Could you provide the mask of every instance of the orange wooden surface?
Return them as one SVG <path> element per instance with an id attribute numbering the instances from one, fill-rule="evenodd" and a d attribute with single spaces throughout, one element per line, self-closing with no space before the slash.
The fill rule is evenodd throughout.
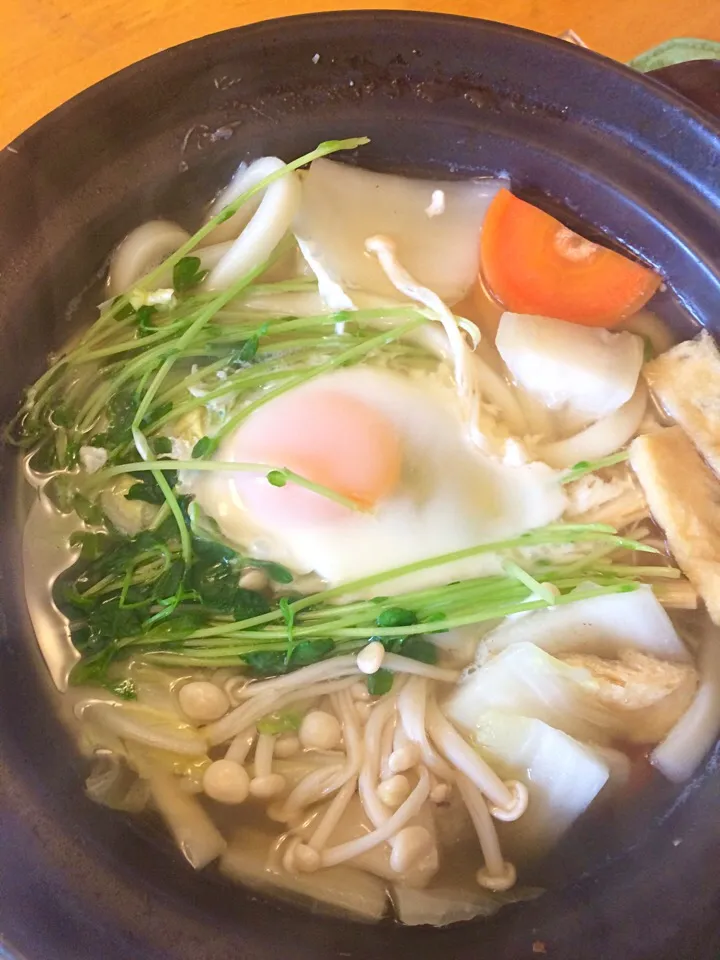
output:
<path id="1" fill-rule="evenodd" d="M 19 0 L 0 0 L 4 24 L 0 41 L 0 145 L 5 144 L 48 111 L 86 87 L 125 66 L 166 47 L 208 33 L 273 16 L 341 8 L 366 9 L 390 8 L 427 10 L 496 19 L 555 35 L 572 27 L 589 46 L 606 55 L 625 60 L 662 41 L 677 36 L 697 36 L 720 41 L 720 0 L 505 0 L 391 0 L 387 3 L 366 0 L 207 0 Z"/>

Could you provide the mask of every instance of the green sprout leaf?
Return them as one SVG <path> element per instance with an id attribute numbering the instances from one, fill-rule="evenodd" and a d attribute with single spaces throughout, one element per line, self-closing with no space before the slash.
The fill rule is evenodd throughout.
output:
<path id="1" fill-rule="evenodd" d="M 368 691 L 372 696 L 382 696 L 390 691 L 393 685 L 393 673 L 387 669 L 381 668 L 373 674 L 368 675 L 366 683 Z"/>
<path id="2" fill-rule="evenodd" d="M 186 256 L 179 260 L 173 267 L 173 287 L 176 293 L 186 293 L 199 285 L 206 277 L 209 271 L 201 269 L 201 261 L 199 257 L 193 256 Z"/>

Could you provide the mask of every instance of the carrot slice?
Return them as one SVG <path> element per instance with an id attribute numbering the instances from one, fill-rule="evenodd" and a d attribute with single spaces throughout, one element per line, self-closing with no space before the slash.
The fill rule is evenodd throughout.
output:
<path id="1" fill-rule="evenodd" d="M 612 326 L 644 305 L 658 288 L 661 279 L 649 269 L 617 253 L 586 240 L 549 215 L 503 189 L 499 192 L 490 205 L 483 227 L 480 240 L 482 277 L 491 294 L 509 311 L 547 316 L 589 326 Z"/>

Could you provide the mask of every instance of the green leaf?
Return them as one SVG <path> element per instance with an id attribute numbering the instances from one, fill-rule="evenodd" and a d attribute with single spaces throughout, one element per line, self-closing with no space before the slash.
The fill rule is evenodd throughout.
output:
<path id="1" fill-rule="evenodd" d="M 288 658 L 282 651 L 265 651 L 261 650 L 242 655 L 242 659 L 250 666 L 254 673 L 263 676 L 272 676 L 281 675 L 319 661 L 330 655 L 335 648 L 334 642 L 329 639 L 317 639 L 319 640 L 302 641 L 295 646 Z"/>
<path id="2" fill-rule="evenodd" d="M 157 456 L 161 456 L 172 452 L 172 440 L 166 436 L 156 436 L 149 439 L 150 446 L 153 453 Z"/>
<path id="3" fill-rule="evenodd" d="M 137 699 L 137 689 L 133 680 L 129 678 L 117 681 L 110 681 L 105 684 L 106 689 L 113 693 L 122 699 L 129 701 Z"/>
<path id="4" fill-rule="evenodd" d="M 184 293 L 191 290 L 202 282 L 208 274 L 208 270 L 201 270 L 201 258 L 194 256 L 186 256 L 176 263 L 173 269 L 173 287 L 176 293 Z"/>
<path id="5" fill-rule="evenodd" d="M 292 657 L 295 645 L 294 640 L 294 612 L 291 607 L 287 597 L 282 597 L 279 602 L 279 608 L 283 615 L 287 631 L 287 639 L 288 647 L 286 657 L 286 661 L 289 663 Z"/>
<path id="6" fill-rule="evenodd" d="M 153 318 L 158 312 L 157 306 L 153 305 L 141 305 L 136 312 L 136 322 L 141 335 L 148 335 L 156 332 L 156 328 L 153 322 Z"/>
<path id="7" fill-rule="evenodd" d="M 270 714 L 260 719 L 256 724 L 258 731 L 262 734 L 276 736 L 288 732 L 293 732 L 298 730 L 303 718 L 303 714 L 297 711 L 291 710 Z"/>
<path id="8" fill-rule="evenodd" d="M 195 537 L 192 542 L 194 555 L 209 564 L 223 561 L 228 562 L 236 560 L 238 555 L 236 550 L 223 542 L 204 538 Z"/>
<path id="9" fill-rule="evenodd" d="M 206 624 L 207 618 L 201 610 L 192 610 L 171 615 L 158 623 L 154 623 L 144 632 L 144 638 L 152 642 L 171 640 L 183 640 Z"/>
<path id="10" fill-rule="evenodd" d="M 417 623 L 417 617 L 414 611 L 400 607 L 389 607 L 382 611 L 378 616 L 376 620 L 376 625 L 380 627 L 400 627 L 413 625 Z"/>
<path id="11" fill-rule="evenodd" d="M 203 436 L 194 445 L 191 455 L 192 459 L 201 459 L 213 453 L 217 444 L 216 440 L 208 436 Z"/>
<path id="12" fill-rule="evenodd" d="M 286 661 L 285 653 L 278 651 L 266 651 L 261 650 L 241 655 L 241 659 L 249 666 L 256 675 L 263 676 L 272 676 L 281 675 L 287 673 L 289 669 L 289 665 Z"/>
<path id="13" fill-rule="evenodd" d="M 329 638 L 303 641 L 296 644 L 292 652 L 290 659 L 290 668 L 294 669 L 306 666 L 326 658 L 335 648 L 335 642 Z"/>
<path id="14" fill-rule="evenodd" d="M 367 675 L 367 688 L 369 693 L 374 696 L 381 696 L 387 693 L 392 689 L 393 683 L 393 673 L 387 669 L 381 668 L 373 674 Z"/>
<path id="15" fill-rule="evenodd" d="M 81 546 L 80 558 L 85 561 L 90 561 L 95 560 L 104 554 L 110 541 L 108 535 L 103 533 L 86 531 L 77 531 L 70 536 L 68 544 L 72 547 Z"/>
<path id="16" fill-rule="evenodd" d="M 131 303 L 126 301 L 120 308 L 115 315 L 115 320 L 120 321 L 126 319 L 134 314 L 135 311 Z M 113 306 L 124 299 L 124 295 L 121 295 L 114 298 L 112 302 Z"/>
<path id="17" fill-rule="evenodd" d="M 73 499 L 73 508 L 79 517 L 85 522 L 92 525 L 100 525 L 103 521 L 103 512 L 99 504 L 91 502 L 88 498 L 77 492 Z"/>
<path id="18" fill-rule="evenodd" d="M 141 427 L 145 428 L 150 426 L 156 421 L 164 417 L 172 411 L 173 407 L 173 403 L 170 399 L 160 404 L 155 405 L 152 408 L 141 421 Z"/>
<path id="19" fill-rule="evenodd" d="M 212 562 L 201 560 L 194 564 L 190 573 L 190 585 L 197 593 L 201 603 L 210 609 L 223 613 L 232 613 L 234 609 L 238 590 L 238 573 L 234 566 L 226 561 Z"/>
<path id="20" fill-rule="evenodd" d="M 73 428 L 77 422 L 77 412 L 70 408 L 62 406 L 57 406 L 53 411 L 51 417 L 53 422 L 56 426 L 68 428 Z"/>
<path id="21" fill-rule="evenodd" d="M 396 652 L 405 657 L 424 663 L 433 665 L 437 663 L 438 657 L 438 651 L 436 646 L 432 642 L 421 636 L 410 636 L 405 638 Z"/>
<path id="22" fill-rule="evenodd" d="M 294 578 L 292 573 L 289 569 L 282 565 L 273 561 L 268 561 L 251 558 L 247 558 L 246 562 L 248 566 L 258 568 L 264 570 L 268 577 L 276 583 L 285 585 L 291 583 Z"/>
<path id="23" fill-rule="evenodd" d="M 85 657 L 74 665 L 68 677 L 71 686 L 91 685 L 104 686 L 108 683 L 107 672 L 113 658 L 115 651 L 110 647 L 100 653 L 93 656 Z"/>
<path id="24" fill-rule="evenodd" d="M 139 635 L 141 631 L 141 620 L 136 610 L 121 607 L 119 597 L 112 597 L 91 608 L 87 616 L 87 624 L 89 631 L 87 650 L 102 650 L 119 639 Z"/>
<path id="25" fill-rule="evenodd" d="M 132 501 L 140 501 L 155 505 L 163 505 L 166 501 L 165 495 L 156 480 L 152 473 L 148 472 L 143 475 L 142 479 L 135 483 L 130 487 L 125 495 L 126 499 Z M 178 475 L 177 471 L 172 470 L 170 471 L 164 471 L 164 475 L 170 487 L 173 488 L 177 485 Z"/>
<path id="26" fill-rule="evenodd" d="M 31 456 L 29 462 L 30 469 L 37 473 L 43 474 L 50 473 L 58 467 L 57 450 L 53 436 L 42 443 L 34 452 Z"/>
<path id="27" fill-rule="evenodd" d="M 266 598 L 259 592 L 238 587 L 235 593 L 233 609 L 233 616 L 236 621 L 248 619 L 268 613 L 271 608 Z"/>

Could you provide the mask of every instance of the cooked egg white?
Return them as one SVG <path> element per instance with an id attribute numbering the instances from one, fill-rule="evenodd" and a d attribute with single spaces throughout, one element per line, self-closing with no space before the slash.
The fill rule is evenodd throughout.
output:
<path id="1" fill-rule="evenodd" d="M 313 571 L 335 585 L 391 568 L 517 534 L 559 519 L 567 503 L 556 473 L 542 463 L 507 468 L 485 457 L 467 441 L 453 386 L 439 376 L 410 376 L 369 367 L 336 371 L 266 403 L 221 444 L 216 456 L 219 461 L 264 463 L 289 469 L 355 500 L 363 509 L 353 510 L 289 483 L 281 488 L 271 486 L 264 473 L 201 473 L 188 475 L 182 480 L 206 513 L 215 519 L 226 537 L 254 557 L 282 562 L 299 574 Z M 394 581 L 394 592 L 497 570 L 498 559 L 486 556 L 445 565 Z"/>

